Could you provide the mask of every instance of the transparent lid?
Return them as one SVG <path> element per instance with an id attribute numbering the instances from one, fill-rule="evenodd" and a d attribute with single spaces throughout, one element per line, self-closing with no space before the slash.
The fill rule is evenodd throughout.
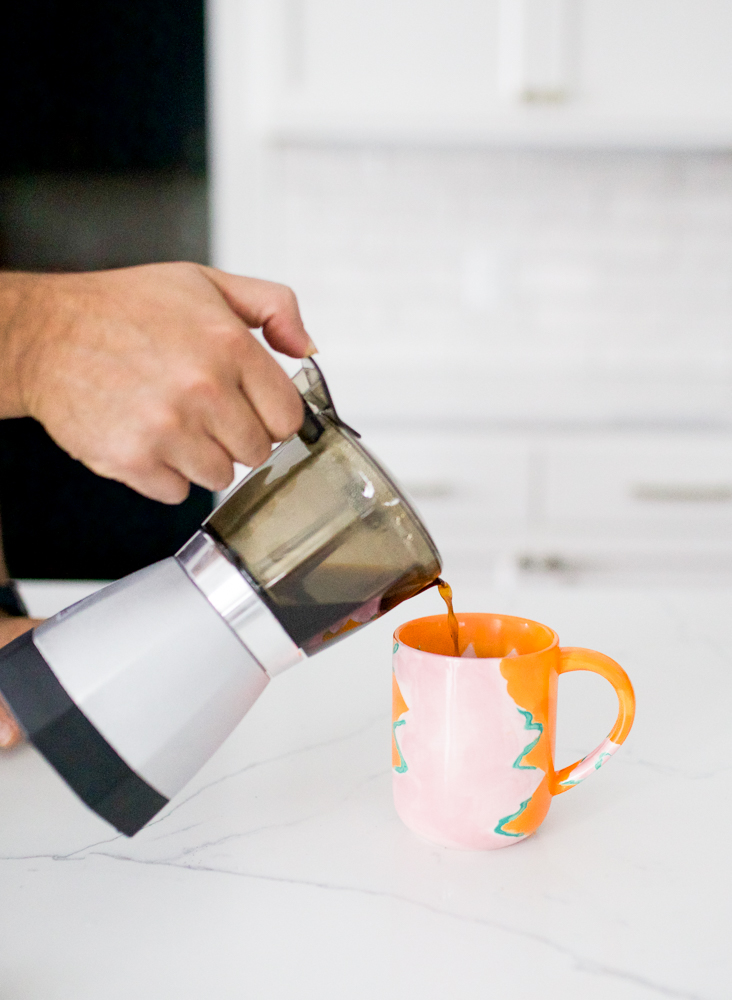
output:
<path id="1" fill-rule="evenodd" d="M 319 370 L 311 361 L 293 380 L 307 402 L 308 416 L 300 433 L 279 446 L 262 466 L 252 472 L 211 516 L 204 526 L 226 546 L 295 642 L 309 654 L 371 620 L 430 585 L 440 573 L 440 556 L 421 519 L 385 470 L 357 439 L 356 433 L 339 419 Z"/>

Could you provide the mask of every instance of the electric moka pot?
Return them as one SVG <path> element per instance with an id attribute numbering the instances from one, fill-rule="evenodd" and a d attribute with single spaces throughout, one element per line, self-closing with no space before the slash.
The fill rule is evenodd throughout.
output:
<path id="1" fill-rule="evenodd" d="M 0 692 L 30 740 L 86 804 L 126 835 L 134 835 L 184 786 L 230 734 L 272 678 L 432 584 L 440 573 L 440 557 L 419 516 L 389 475 L 361 444 L 357 434 L 339 419 L 317 364 L 307 360 L 294 381 L 304 400 L 305 419 L 301 431 L 282 444 L 228 496 L 178 554 L 121 579 L 63 611 L 0 650 Z"/>

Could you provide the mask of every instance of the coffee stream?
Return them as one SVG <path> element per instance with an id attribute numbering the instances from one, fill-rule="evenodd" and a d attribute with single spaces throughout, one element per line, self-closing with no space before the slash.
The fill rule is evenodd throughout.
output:
<path id="1" fill-rule="evenodd" d="M 453 609 L 453 599 L 452 590 L 449 584 L 440 577 L 436 581 L 439 593 L 445 602 L 447 607 L 447 612 L 448 624 L 452 638 L 454 647 L 454 655 L 460 657 L 459 638 L 459 625 Z"/>

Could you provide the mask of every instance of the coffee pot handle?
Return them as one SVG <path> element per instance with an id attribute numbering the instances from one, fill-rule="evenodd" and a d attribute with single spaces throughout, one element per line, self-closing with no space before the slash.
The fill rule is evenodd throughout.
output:
<path id="1" fill-rule="evenodd" d="M 580 760 L 555 773 L 550 785 L 552 795 L 560 794 L 575 786 L 597 770 L 614 754 L 629 734 L 635 716 L 635 695 L 629 677 L 620 665 L 608 656 L 593 650 L 575 647 L 568 647 L 560 650 L 561 657 L 558 669 L 559 674 L 580 670 L 598 673 L 611 683 L 618 697 L 619 711 L 615 724 L 606 739 L 590 753 Z"/>
<path id="2" fill-rule="evenodd" d="M 342 420 L 337 412 L 325 378 L 318 364 L 311 357 L 302 360 L 302 366 L 291 380 L 303 398 L 305 414 L 304 422 L 298 434 L 306 444 L 314 444 L 323 432 L 323 424 L 319 418 L 322 413 L 336 426 L 344 429 L 358 439 L 362 435 Z"/>

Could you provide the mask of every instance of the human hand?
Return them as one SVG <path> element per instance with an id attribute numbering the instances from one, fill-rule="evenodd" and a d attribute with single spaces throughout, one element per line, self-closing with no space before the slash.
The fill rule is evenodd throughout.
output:
<path id="1" fill-rule="evenodd" d="M 22 741 L 23 735 L 11 712 L 0 696 L 0 750 L 9 749 L 15 746 Z M 25 632 L 42 623 L 41 619 L 14 617 L 0 617 L 0 648 Z"/>
<path id="2" fill-rule="evenodd" d="M 186 498 L 191 481 L 212 490 L 222 490 L 232 481 L 234 460 L 255 467 L 268 457 L 272 444 L 299 430 L 303 417 L 302 400 L 284 371 L 249 331 L 260 326 L 270 347 L 292 357 L 308 356 L 316 351 L 302 324 L 295 295 L 284 286 L 189 263 L 168 263 L 82 274 L 2 276 L 18 291 L 10 322 L 0 331 L 3 377 L 17 387 L 10 403 L 0 404 L 0 416 L 34 416 L 63 449 L 101 476 L 119 480 L 146 496 L 174 505 Z"/>

